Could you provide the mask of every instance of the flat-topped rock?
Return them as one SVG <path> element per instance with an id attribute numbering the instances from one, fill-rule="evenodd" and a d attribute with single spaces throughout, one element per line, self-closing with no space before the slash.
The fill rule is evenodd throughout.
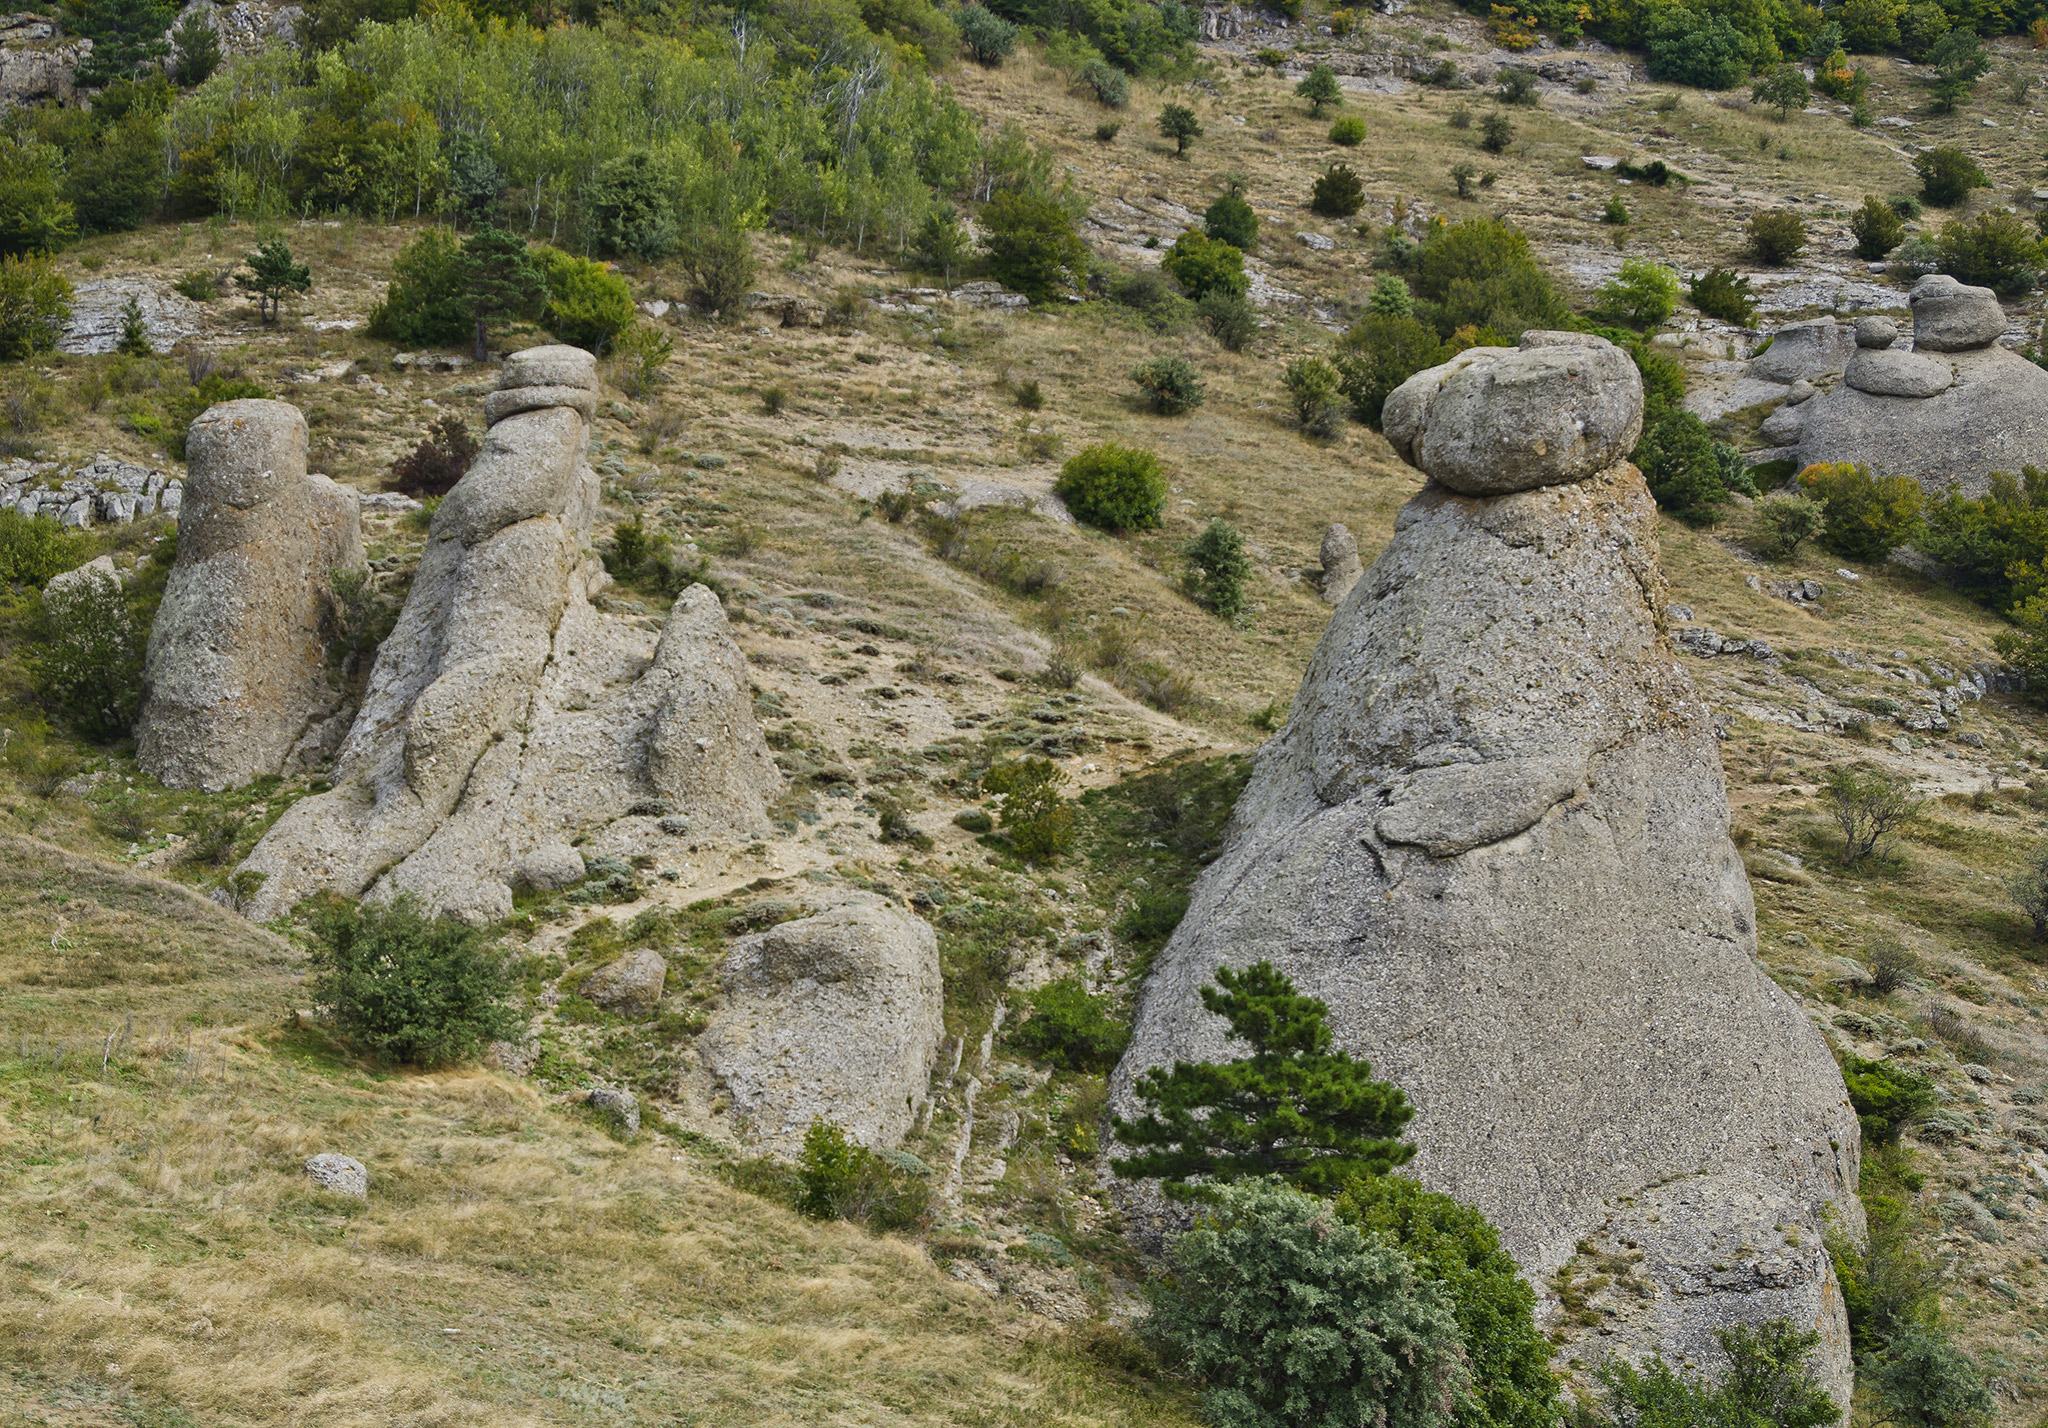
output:
<path id="1" fill-rule="evenodd" d="M 1947 363 L 1915 352 L 1867 348 L 1860 350 L 1852 357 L 1844 374 L 1844 384 L 1858 391 L 1879 396 L 1918 398 L 1932 397 L 1949 388 L 1955 381 L 1954 369 Z"/>
<path id="2" fill-rule="evenodd" d="M 2005 314 L 1994 293 L 1988 288 L 1968 286 L 1945 274 L 1928 274 L 1917 281 L 1909 299 L 1913 314 L 1915 350 L 1930 352 L 1955 352 L 1984 348 L 1996 341 L 2006 328 Z"/>

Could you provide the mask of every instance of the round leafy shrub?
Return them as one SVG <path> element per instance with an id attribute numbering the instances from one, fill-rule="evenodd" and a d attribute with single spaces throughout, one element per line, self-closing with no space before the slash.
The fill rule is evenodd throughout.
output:
<path id="1" fill-rule="evenodd" d="M 1652 79 L 1717 90 L 1731 89 L 1749 76 L 1752 58 L 1752 43 L 1727 17 L 1717 14 L 1703 16 L 1687 8 L 1676 6 L 1660 12 L 1645 28 L 1648 73 Z"/>
<path id="2" fill-rule="evenodd" d="M 1051 200 L 1014 190 L 1000 193 L 981 213 L 980 224 L 990 256 L 989 273 L 1004 285 L 1029 297 L 1035 303 L 1044 301 L 1071 284 L 1087 263 L 1087 249 L 1076 231 L 1074 218 L 1066 209 Z"/>
<path id="3" fill-rule="evenodd" d="M 1879 1146 L 1896 1144 L 1908 1123 L 1935 1104 L 1934 1088 L 1927 1080 L 1884 1062 L 1851 1057 L 1842 1064 L 1843 1077 L 1866 1145 Z"/>
<path id="4" fill-rule="evenodd" d="M 600 356 L 605 355 L 618 335 L 633 326 L 638 316 L 627 282 L 606 264 L 577 257 L 545 245 L 535 250 L 533 258 L 542 275 L 548 294 L 540 323 L 560 342 L 586 349 Z"/>
<path id="5" fill-rule="evenodd" d="M 1867 261 L 1883 260 L 1904 240 L 1905 227 L 1901 216 L 1891 205 L 1874 195 L 1867 195 L 1861 207 L 1851 216 L 1850 227 L 1856 239 L 1856 255 Z"/>
<path id="6" fill-rule="evenodd" d="M 1174 1274 L 1155 1300 L 1152 1323 L 1189 1373 L 1205 1385 L 1204 1406 L 1211 1420 L 1225 1428 L 1280 1428 L 1284 1425 L 1381 1423 L 1393 1428 L 1450 1428 L 1466 1389 L 1466 1375 L 1448 1294 L 1423 1280 L 1399 1250 L 1338 1219 L 1329 1205 L 1271 1180 L 1247 1180 L 1221 1189 L 1215 1214 L 1175 1240 L 1167 1255 Z"/>
<path id="7" fill-rule="evenodd" d="M 1227 619 L 1243 611 L 1245 601 L 1245 584 L 1252 572 L 1252 564 L 1246 553 L 1243 537 L 1233 524 L 1217 517 L 1182 550 L 1188 564 L 1184 583 L 1191 598 L 1210 611 Z M 1337 405 L 1332 371 L 1332 406 Z"/>
<path id="8" fill-rule="evenodd" d="M 994 767 L 981 780 L 984 792 L 998 799 L 997 820 L 1019 855 L 1032 862 L 1042 862 L 1067 851 L 1073 844 L 1075 821 L 1072 808 L 1057 792 L 1066 777 L 1056 764 L 1042 757 L 1028 757 Z"/>
<path id="9" fill-rule="evenodd" d="M 1338 342 L 1336 361 L 1342 391 L 1357 419 L 1378 431 L 1386 398 L 1412 375 L 1447 360 L 1450 353 L 1434 331 L 1417 317 L 1397 312 L 1368 311 Z"/>
<path id="10" fill-rule="evenodd" d="M 1807 231 L 1802 218 L 1788 210 L 1768 210 L 1752 215 L 1746 227 L 1750 249 L 1757 261 L 1768 266 L 1783 266 L 1799 255 L 1807 245 Z"/>
<path id="11" fill-rule="evenodd" d="M 1548 1368 L 1552 1347 L 1534 1323 L 1535 1295 L 1514 1260 L 1503 1250 L 1496 1230 L 1480 1212 L 1445 1195 L 1429 1191 L 1407 1176 L 1387 1175 L 1355 1179 L 1334 1203 L 1338 1218 L 1370 1234 L 1379 1234 L 1399 1247 L 1414 1266 L 1418 1277 L 1441 1286 L 1450 1298 L 1469 1365 L 1475 1409 L 1459 1419 L 1464 1428 L 1551 1428 L 1558 1420 L 1557 1382 Z"/>
<path id="12" fill-rule="evenodd" d="M 1347 165 L 1340 163 L 1333 165 L 1314 181 L 1310 207 L 1319 215 L 1336 218 L 1345 218 L 1356 214 L 1364 204 L 1364 188 L 1361 178 Z"/>
<path id="13" fill-rule="evenodd" d="M 1114 1067 L 1129 1039 L 1129 1029 L 1113 1015 L 1114 1005 L 1110 997 L 1090 995 L 1078 975 L 1051 982 L 1030 993 L 1031 1016 L 1010 1036 L 1011 1044 L 1035 1058 L 1070 1072 L 1105 1073 Z"/>
<path id="14" fill-rule="evenodd" d="M 1346 116 L 1337 120 L 1333 125 L 1328 136 L 1331 143 L 1345 147 L 1353 147 L 1363 142 L 1367 133 L 1364 120 L 1356 116 Z"/>
<path id="15" fill-rule="evenodd" d="M 1257 246 L 1259 219 L 1254 209 L 1240 194 L 1233 192 L 1221 196 L 1212 203 L 1204 215 L 1204 231 L 1210 239 L 1247 251 Z"/>
<path id="16" fill-rule="evenodd" d="M 1624 261 L 1616 277 L 1603 286 L 1596 294 L 1596 309 L 1601 316 L 1641 328 L 1654 327 L 1670 317 L 1676 308 L 1680 282 L 1675 272 L 1651 260 L 1630 258 Z"/>
<path id="17" fill-rule="evenodd" d="M 1232 352 L 1242 351 L 1257 332 L 1257 318 L 1250 300 L 1242 294 L 1219 289 L 1205 294 L 1196 305 L 1198 315 L 1220 346 Z"/>
<path id="18" fill-rule="evenodd" d="M 1079 75 L 1079 83 L 1091 90 L 1100 104 L 1115 109 L 1127 107 L 1129 100 L 1129 75 L 1098 58 L 1089 60 L 1082 68 Z"/>
<path id="19" fill-rule="evenodd" d="M 110 741 L 128 734 L 140 709 L 147 624 L 131 606 L 120 579 L 88 573 L 58 590 L 44 592 L 34 606 L 20 654 L 32 688 L 45 707 L 88 740 Z"/>
<path id="20" fill-rule="evenodd" d="M 1862 464 L 1820 462 L 1801 471 L 1798 478 L 1801 489 L 1826 507 L 1826 528 L 1820 538 L 1822 546 L 1849 559 L 1875 559 L 1910 541 L 1921 525 L 1923 494 L 1921 486 L 1909 476 L 1876 477 Z"/>
<path id="21" fill-rule="evenodd" d="M 985 67 L 998 67 L 1013 50 L 1020 32 L 1017 25 L 994 14 L 980 4 L 964 4 L 953 14 L 963 42 L 974 59 Z"/>
<path id="22" fill-rule="evenodd" d="M 1990 187 L 1990 181 L 1983 171 L 1967 153 L 1952 147 L 1936 147 L 1918 155 L 1911 162 L 1922 183 L 1922 199 L 1930 206 L 1947 208 L 1962 204 L 1973 189 Z"/>
<path id="23" fill-rule="evenodd" d="M 1191 299 L 1199 301 L 1210 293 L 1218 291 L 1241 295 L 1248 291 L 1250 281 L 1244 273 L 1242 251 L 1235 246 L 1190 229 L 1182 233 L 1161 261 L 1161 266 L 1181 287 Z"/>
<path id="24" fill-rule="evenodd" d="M 1089 446 L 1065 462 L 1054 490 L 1078 520 L 1114 532 L 1158 527 L 1170 491 L 1157 456 L 1151 451 L 1110 442 Z"/>
<path id="25" fill-rule="evenodd" d="M 449 918 L 427 918 L 410 899 L 402 897 L 388 906 L 333 902 L 313 912 L 312 993 L 315 1002 L 328 1008 L 339 1033 L 360 1051 L 387 1061 L 433 1066 L 471 1060 L 490 1042 L 510 1034 L 517 1021 L 503 1000 L 513 987 L 505 952 L 480 929 Z"/>
<path id="26" fill-rule="evenodd" d="M 1329 439 L 1340 429 L 1344 408 L 1342 373 L 1323 358 L 1310 356 L 1292 360 L 1284 370 L 1283 381 L 1288 393 L 1289 403 L 1304 432 L 1317 438 Z"/>
<path id="27" fill-rule="evenodd" d="M 1131 379 L 1145 394 L 1154 411 L 1162 415 L 1180 415 L 1202 405 L 1207 396 L 1198 371 L 1184 357 L 1169 356 L 1153 359 L 1132 370 Z"/>

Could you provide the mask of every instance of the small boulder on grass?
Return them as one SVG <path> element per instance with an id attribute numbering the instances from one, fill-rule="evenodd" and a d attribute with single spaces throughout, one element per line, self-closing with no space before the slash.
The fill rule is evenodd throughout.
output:
<path id="1" fill-rule="evenodd" d="M 636 1097 L 629 1092 L 607 1087 L 595 1087 L 587 1093 L 586 1104 L 607 1128 L 622 1138 L 629 1139 L 638 1134 L 641 1124 L 641 1116 Z"/>
<path id="2" fill-rule="evenodd" d="M 305 1161 L 304 1172 L 323 1190 L 360 1199 L 367 1197 L 367 1170 L 360 1162 L 350 1157 L 331 1152 L 316 1155 Z"/>
<path id="3" fill-rule="evenodd" d="M 664 958 L 652 948 L 639 948 L 598 970 L 583 984 L 582 993 L 586 998 L 603 1009 L 628 1017 L 650 1015 L 657 1007 L 664 987 L 667 965 Z"/>

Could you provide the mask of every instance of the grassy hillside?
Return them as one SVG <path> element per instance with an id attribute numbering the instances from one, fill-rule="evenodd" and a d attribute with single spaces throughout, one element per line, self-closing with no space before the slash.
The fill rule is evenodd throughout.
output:
<path id="1" fill-rule="evenodd" d="M 1099 256 L 1144 265 L 1234 179 L 1266 220 L 1252 263 L 1267 325 L 1244 354 L 1101 300 L 998 313 L 946 301 L 880 243 L 856 251 L 756 233 L 761 290 L 854 302 L 848 327 L 790 328 L 669 313 L 666 382 L 639 397 L 609 388 L 596 427 L 609 523 L 636 519 L 711 562 L 757 685 L 757 706 L 790 779 L 781 837 L 725 860 L 674 854 L 625 905 L 535 900 L 501 933 L 521 952 L 536 1055 L 529 1072 L 398 1073 L 350 1062 L 304 1017 L 300 949 L 203 899 L 305 782 L 206 796 L 165 792 L 135 773 L 130 750 L 36 734 L 20 661 L 24 606 L 8 610 L 0 877 L 0 1423 L 564 1422 L 1141 1424 L 1191 1422 L 1191 1399 L 1096 1325 L 1131 1310 L 1140 1272 L 1096 1183 L 1101 1079 L 1032 1064 L 1003 1039 L 1025 989 L 1076 970 L 1126 1000 L 1150 942 L 1126 913 L 1196 875 L 1254 749 L 1283 713 L 1328 614 L 1312 580 L 1326 523 L 1348 523 L 1368 561 L 1421 481 L 1363 426 L 1309 442 L 1286 414 L 1278 374 L 1360 310 L 1384 227 L 1398 215 L 1503 213 L 1581 295 L 1619 260 L 1600 207 L 1624 194 L 1627 250 L 1686 266 L 1739 261 L 1737 227 L 1754 206 L 1796 198 L 1818 236 L 1802 289 L 1780 284 L 1779 321 L 1829 310 L 1843 282 L 1904 302 L 1841 251 L 1842 216 L 1863 197 L 1913 186 L 1899 140 L 1968 142 L 2006 196 L 2038 169 L 2031 112 L 1993 90 L 1958 117 L 1926 117 L 1907 71 L 1879 65 L 1873 108 L 1914 125 L 1853 131 L 1833 112 L 1776 121 L 1701 94 L 1633 81 L 1626 56 L 1587 56 L 1603 76 L 1588 94 L 1552 84 L 1497 158 L 1449 118 L 1485 93 L 1427 91 L 1368 72 L 1391 53 L 1480 63 L 1487 41 L 1462 13 L 1428 6 L 1335 42 L 1300 29 L 1244 37 L 1235 51 L 1299 40 L 1356 70 L 1342 111 L 1367 120 L 1367 142 L 1340 152 L 1291 88 L 1217 46 L 1194 85 L 1138 84 L 1112 141 L 1093 137 L 1108 112 L 1033 53 L 947 80 L 988 127 L 1015 121 L 1071 173 Z M 1847 1054 L 1886 1055 L 1937 1082 L 1944 1104 L 1872 1178 L 1906 1203 L 1912 1240 L 1937 1262 L 1951 1328 L 1995 1379 L 2002 1428 L 2029 1428 L 2047 1409 L 2048 962 L 2003 882 L 2040 843 L 2048 800 L 2048 719 L 2016 695 L 1963 705 L 1947 735 L 1905 734 L 1880 711 L 1991 655 L 1998 617 L 1900 566 L 1767 558 L 1741 502 L 1718 527 L 1662 526 L 1672 597 L 1726 637 L 1765 640 L 1784 660 L 1683 656 L 1726 725 L 1727 780 L 1760 909 L 1762 960 Z M 725 936 L 835 883 L 912 896 L 942 935 L 951 1073 L 910 1149 L 936 1169 L 929 1230 L 879 1238 L 782 1209 L 776 1178 L 691 1125 L 673 1089 L 677 1048 Z M 315 292 L 275 329 L 229 298 L 204 305 L 191 349 L 302 405 L 317 466 L 368 491 L 442 413 L 477 417 L 489 374 L 404 367 L 360 329 L 412 227 L 351 221 L 164 223 L 79 244 L 57 260 L 74 281 L 220 270 L 274 232 L 314 266 Z M 185 358 L 49 358 L 0 382 L 42 392 L 13 432 L 21 447 L 78 462 L 97 451 L 173 466 L 135 423 L 190 380 Z M 1058 757 L 1083 805 L 1077 851 L 1037 869 L 955 825 L 988 763 L 1027 746 Z M 1118 539 L 1032 513 L 1067 454 L 1110 437 L 1158 450 L 1174 488 L 1162 530 Z M 1849 868 L 1836 854 L 1821 779 L 1852 761 L 1907 771 L 1931 801 L 1889 857 Z M 554 993 L 598 954 L 659 939 L 678 965 L 661 1022 L 627 1025 Z M 1182 594 L 1180 546 L 1218 514 L 1244 530 L 1256 567 L 1248 613 L 1223 623 Z M 1178 353 L 1201 369 L 1209 400 L 1185 418 L 1144 412 L 1126 375 L 1140 360 Z M 1368 232 L 1306 211 L 1309 179 L 1340 156 L 1366 177 Z M 625 1146 L 584 1116 L 575 1092 L 599 1078 L 640 1093 L 651 1129 Z M 1582 165 L 1582 154 L 1662 155 L 1696 185 L 1626 188 Z M 299 1165 L 331 1149 L 372 1167 L 365 1206 L 313 1192 Z M 396 600 L 424 536 L 411 520 L 377 519 L 369 551 Z M 1848 970 L 1893 937 L 1921 958 L 1913 980 L 1881 996 Z M 1181 161 L 1151 125 L 1163 101 L 1190 102 L 1207 131 Z M 688 282 L 676 264 L 625 264 L 636 299 L 675 302 Z M 982 505 L 935 529 L 887 497 L 900 491 Z M 124 565 L 145 560 L 159 525 L 96 534 Z M 606 598 L 615 612 L 660 616 L 666 600 L 630 580 Z M 1497 174 L 1472 202 L 1455 198 L 1448 169 L 1466 158 Z M 893 809 L 933 842 L 883 841 Z M 1825 587 L 1812 603 L 1770 593 L 1802 578 Z M 983 1083 L 968 1131 L 966 1078 Z"/>

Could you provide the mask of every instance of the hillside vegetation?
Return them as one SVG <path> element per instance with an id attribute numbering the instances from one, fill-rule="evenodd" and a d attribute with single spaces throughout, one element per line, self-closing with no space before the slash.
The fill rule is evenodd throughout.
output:
<path id="1" fill-rule="evenodd" d="M 355 1058 L 308 1004 L 304 926 L 257 929 L 225 910 L 234 864 L 312 779 L 202 796 L 156 787 L 118 731 L 92 738 L 39 669 L 42 573 L 111 553 L 146 620 L 174 536 L 163 516 L 54 538 L 0 527 L 0 841 L 0 1423 L 1194 1423 L 1196 1396 L 1128 1332 L 1147 1270 L 1103 1187 L 1104 1064 L 1018 1032 L 1035 990 L 1074 977 L 1115 1034 L 1327 622 L 1318 553 L 1328 523 L 1346 523 L 1368 565 L 1421 480 L 1338 395 L 1326 424 L 1300 395 L 1398 276 L 1429 354 L 1566 319 L 1634 335 L 1595 295 L 1628 256 L 1752 277 L 1763 327 L 1840 311 L 1903 309 L 1905 288 L 1852 255 L 1849 219 L 1866 197 L 1917 193 L 1914 146 L 1964 147 L 1988 178 L 1952 216 L 1996 215 L 2039 180 L 2039 58 L 2009 38 L 1973 98 L 1935 114 L 1921 67 L 1851 46 L 1866 92 L 1788 110 L 1678 83 L 1634 52 L 1502 48 L 1568 15 L 1420 5 L 1395 18 L 1342 11 L 1198 46 L 1192 10 L 1099 4 L 981 64 L 960 50 L 958 17 L 912 4 L 563 23 L 315 8 L 323 54 L 233 56 L 201 84 L 138 83 L 95 109 L 16 113 L 0 139 L 0 248 L 37 254 L 89 304 L 96 282 L 178 293 L 152 352 L 65 354 L 28 341 L 0 371 L 5 454 L 75 467 L 101 451 L 175 472 L 183 422 L 235 381 L 305 410 L 316 468 L 369 492 L 449 414 L 477 429 L 490 378 L 466 338 L 373 337 L 402 252 L 443 223 L 604 258 L 636 307 L 611 321 L 592 458 L 604 480 L 611 612 L 659 619 L 685 574 L 715 583 L 750 667 L 757 711 L 789 782 L 772 840 L 640 869 L 612 904 L 531 895 L 494 935 L 514 952 L 529 1056 L 430 1073 Z M 1659 526 L 1673 601 L 1746 651 L 1681 657 L 1714 709 L 1766 967 L 1849 1058 L 1887 1062 L 1930 1083 L 1896 1147 L 1866 1147 L 1865 1194 L 1892 1260 L 1927 1272 L 1918 1301 L 1984 1369 L 2000 1428 L 2033 1428 L 2048 1410 L 2048 952 L 2010 885 L 2043 850 L 2048 720 L 2019 692 L 1961 703 L 1938 732 L 1899 723 L 2015 627 L 1929 566 L 1776 546 L 1740 491 Z M 678 1057 L 727 941 L 836 886 L 907 897 L 940 931 L 949 1040 L 932 1112 L 906 1146 L 929 1170 L 930 1213 L 888 1234 L 798 1215 L 792 1178 L 687 1123 L 671 1097 Z M 1068 457 L 1107 440 L 1157 452 L 1169 491 L 1157 525 L 1115 534 L 1065 520 L 1049 498 Z M 1238 330 L 1153 273 L 1217 200 L 1238 192 L 1259 222 L 1237 282 L 1255 306 Z M 984 275 L 999 195 L 1087 243 L 1027 309 L 945 290 Z M 1075 825 L 1064 853 L 1029 860 L 991 820 L 981 776 L 1019 753 L 1054 759 Z M 1529 247 L 1477 306 L 1425 266 L 1431 218 L 1509 223 Z M 1827 777 L 1850 766 L 1909 778 L 1922 807 L 1869 857 L 1845 854 Z M 674 950 L 662 1017 L 629 1024 L 574 995 L 594 961 L 654 941 Z M 1759 339 L 1682 304 L 1641 325 L 1703 391 Z M 1627 1294 L 1627 1276 L 1592 1254 L 1537 1292 L 1545 1331 L 1580 1332 Z M 372 606 L 396 610 L 426 536 L 418 513 L 371 516 Z M 1185 552 L 1219 518 L 1243 536 L 1243 607 L 1222 617 Z M 311 270 L 268 323 L 230 274 L 272 240 Z M 1742 63 L 1803 59 L 1824 18 L 1773 6 Z M 1809 248 L 1784 269 L 1754 262 L 1745 225 L 1770 208 L 1801 214 Z M 299 1167 L 330 1149 L 372 1166 L 366 1203 L 315 1191 Z M 594 1083 L 636 1090 L 648 1129 L 618 1141 L 580 1100 Z M 1202 400 L 1171 416 L 1131 372 L 1173 358 L 1192 368 Z M 552 339 L 537 302 L 488 316 L 494 352 Z M 1516 58 L 1575 66 L 1508 103 L 1489 76 Z M 1313 212 L 1312 185 L 1340 161 L 1360 180 L 1353 213 Z M 1654 47 L 1651 21 L 1595 13 L 1590 32 Z M 1295 93 L 1315 60 L 1338 71 L 1340 104 Z M 1664 184 L 1585 166 L 1585 154 L 1679 171 Z M 1157 121 L 1171 103 L 1199 126 L 1182 156 Z M 1712 435 L 1747 442 L 1758 414 L 1735 412 Z M 1999 10 L 1983 33 L 2024 32 L 2032 16 Z M 1950 214 L 1929 207 L 1908 232 L 1933 239 Z M 2007 310 L 2037 332 L 2037 296 Z M 783 326 L 789 298 L 823 314 Z"/>

